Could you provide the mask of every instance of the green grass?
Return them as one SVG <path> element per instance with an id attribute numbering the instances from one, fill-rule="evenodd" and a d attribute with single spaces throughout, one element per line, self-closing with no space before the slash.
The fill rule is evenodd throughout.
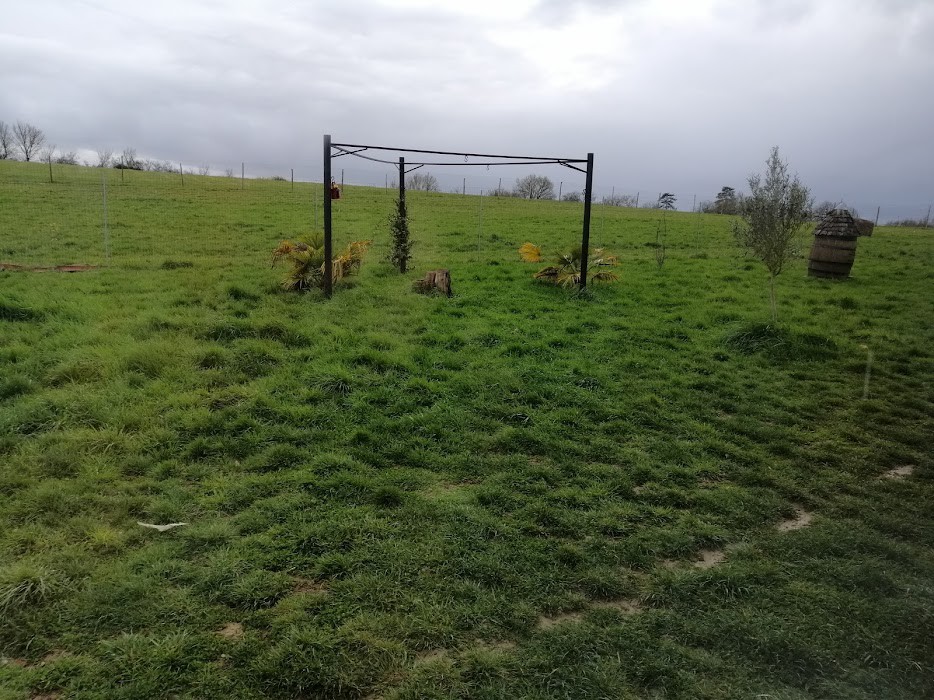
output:
<path id="1" fill-rule="evenodd" d="M 336 205 L 336 244 L 373 237 L 361 274 L 329 300 L 283 293 L 269 257 L 278 240 L 312 230 L 314 189 L 307 184 L 186 177 L 184 190 L 171 175 L 107 172 L 110 264 L 87 273 L 0 272 L 0 674 L 0 699 L 55 693 L 76 698 L 332 697 L 413 698 L 921 698 L 934 686 L 934 457 L 932 231 L 883 228 L 860 242 L 853 277 L 841 284 L 809 279 L 800 258 L 778 279 L 780 326 L 770 328 L 765 270 L 732 247 L 726 217 L 670 214 L 665 267 L 655 262 L 656 212 L 597 207 L 593 240 L 621 256 L 620 281 L 583 298 L 535 282 L 515 251 L 527 239 L 555 252 L 579 238 L 580 205 L 468 197 L 411 193 L 414 269 L 403 278 L 385 263 L 392 192 L 352 187 Z M 100 170 L 59 168 L 53 185 L 44 166 L 0 162 L 0 262 L 33 264 L 104 263 Z M 411 281 L 440 265 L 452 270 L 453 299 L 412 294 Z M 799 509 L 814 515 L 808 528 L 778 530 Z M 725 560 L 707 569 L 692 565 L 704 550 L 725 552 Z M 862 400 L 867 345 L 875 353 L 869 399 Z M 190 524 L 161 534 L 136 522 Z M 879 477 L 909 464 L 915 471 L 902 481 Z M 242 634 L 219 634 L 230 622 L 242 624 Z"/>

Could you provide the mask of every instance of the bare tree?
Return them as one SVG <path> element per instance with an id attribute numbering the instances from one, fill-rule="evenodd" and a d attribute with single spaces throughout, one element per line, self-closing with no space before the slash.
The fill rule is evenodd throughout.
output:
<path id="1" fill-rule="evenodd" d="M 13 133 L 8 124 L 0 120 L 0 160 L 11 159 L 14 155 L 14 140 Z"/>
<path id="2" fill-rule="evenodd" d="M 16 146 L 20 151 L 27 162 L 37 155 L 44 144 L 46 138 L 43 131 L 35 126 L 18 120 L 13 128 L 13 135 Z"/>
<path id="3" fill-rule="evenodd" d="M 69 152 L 60 153 L 53 161 L 57 164 L 68 165 L 78 165 L 79 163 L 76 150 Z"/>
<path id="4" fill-rule="evenodd" d="M 406 189 L 411 190 L 418 190 L 434 192 L 440 191 L 439 185 L 436 177 L 430 173 L 416 173 L 408 177 L 406 181 Z"/>
<path id="5" fill-rule="evenodd" d="M 555 195 L 552 181 L 548 177 L 531 174 L 521 179 L 517 178 L 514 190 L 515 196 L 530 199 L 554 199 Z"/>
<path id="6" fill-rule="evenodd" d="M 562 201 L 569 202 L 578 202 L 578 203 L 582 201 L 582 193 L 579 191 L 570 191 L 572 192 L 567 192 L 562 195 Z"/>
<path id="7" fill-rule="evenodd" d="M 229 178 L 233 178 L 234 176 L 234 169 L 229 167 L 224 169 L 225 177 Z"/>
<path id="8" fill-rule="evenodd" d="M 97 166 L 102 168 L 110 166 L 113 158 L 113 149 L 109 148 L 99 148 L 96 152 L 98 160 Z"/>
<path id="9" fill-rule="evenodd" d="M 126 147 L 122 152 L 119 161 L 114 163 L 114 167 L 119 169 L 140 170 L 144 170 L 144 163 L 137 158 L 137 154 L 135 149 L 131 147 Z"/>
<path id="10" fill-rule="evenodd" d="M 205 176 L 210 175 L 211 166 L 208 164 L 202 164 L 198 169 L 198 175 Z"/>
<path id="11" fill-rule="evenodd" d="M 812 208 L 812 202 L 808 188 L 801 183 L 796 175 L 790 177 L 787 162 L 781 160 L 778 147 L 773 147 L 766 163 L 767 167 L 764 179 L 758 174 L 749 175 L 750 195 L 745 198 L 740 220 L 733 223 L 733 232 L 737 242 L 749 250 L 764 263 L 769 273 L 769 285 L 772 321 L 777 323 L 777 308 L 775 292 L 775 279 L 782 271 L 786 262 L 795 254 L 798 234 L 807 222 Z"/>

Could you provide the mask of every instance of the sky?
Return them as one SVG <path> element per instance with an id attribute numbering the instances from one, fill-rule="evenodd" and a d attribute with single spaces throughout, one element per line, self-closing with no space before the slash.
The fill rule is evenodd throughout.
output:
<path id="1" fill-rule="evenodd" d="M 273 3 L 244 0 L 33 0 L 4 6 L 0 37 L 0 121 L 28 121 L 44 129 L 50 143 L 92 160 L 98 148 L 135 148 L 139 156 L 222 170 L 246 164 L 248 175 L 282 174 L 320 181 L 323 133 L 340 142 L 460 151 L 580 157 L 595 153 L 595 194 L 677 192 L 681 209 L 714 196 L 724 184 L 745 191 L 748 174 L 761 171 L 773 145 L 819 200 L 844 201 L 867 215 L 879 206 L 924 214 L 934 195 L 934 0 L 466 0 L 360 0 Z M 446 188 L 467 178 L 471 189 L 511 181 L 524 170 L 459 167 L 435 171 Z M 349 157 L 335 161 L 350 182 L 384 184 L 387 168 Z M 583 177 L 554 165 L 537 169 L 569 189 L 581 189 Z"/>

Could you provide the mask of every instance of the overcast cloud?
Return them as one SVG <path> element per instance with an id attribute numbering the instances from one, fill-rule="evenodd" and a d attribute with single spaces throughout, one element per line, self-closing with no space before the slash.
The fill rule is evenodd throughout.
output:
<path id="1" fill-rule="evenodd" d="M 431 0 L 264 3 L 242 0 L 164 0 L 147 3 L 105 0 L 33 0 L 4 6 L 0 42 L 0 121 L 26 120 L 40 126 L 61 149 L 92 153 L 97 147 L 135 147 L 141 156 L 226 168 L 246 161 L 256 173 L 287 170 L 319 178 L 321 134 L 330 133 L 339 141 L 459 150 L 577 156 L 595 151 L 597 191 L 672 191 L 711 199 L 723 184 L 744 188 L 746 175 L 760 168 L 774 144 L 820 199 L 843 199 L 865 210 L 876 205 L 926 207 L 934 190 L 934 0 L 473 0 L 449 4 Z M 355 177 L 384 177 L 358 161 Z"/>

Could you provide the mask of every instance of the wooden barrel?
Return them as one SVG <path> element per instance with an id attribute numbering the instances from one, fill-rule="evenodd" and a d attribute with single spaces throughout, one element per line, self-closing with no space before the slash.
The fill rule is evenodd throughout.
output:
<path id="1" fill-rule="evenodd" d="M 815 236 L 810 255 L 808 267 L 808 276 L 836 279 L 844 279 L 848 277 L 855 259 L 857 239 L 826 236 Z"/>

